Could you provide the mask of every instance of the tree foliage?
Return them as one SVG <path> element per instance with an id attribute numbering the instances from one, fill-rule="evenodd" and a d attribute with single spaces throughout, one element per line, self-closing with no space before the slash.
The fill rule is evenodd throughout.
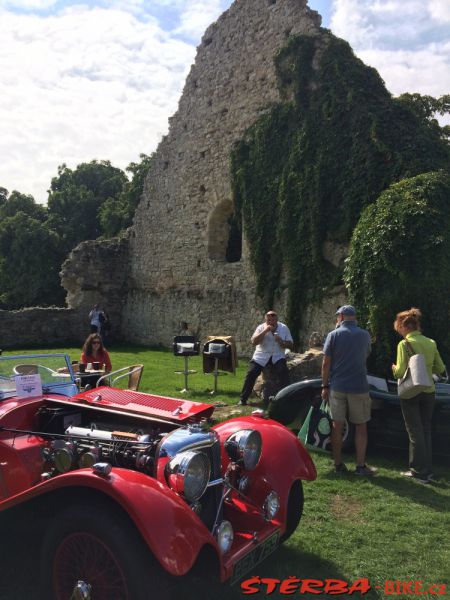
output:
<path id="1" fill-rule="evenodd" d="M 99 161 L 95 160 L 88 163 L 81 163 L 75 170 L 71 170 L 64 164 L 58 168 L 58 176 L 52 179 L 48 200 L 49 220 L 50 227 L 58 233 L 67 252 L 80 242 L 85 240 L 98 238 L 102 233 L 99 211 L 105 202 L 119 197 L 127 183 L 127 179 L 123 171 L 111 165 L 110 161 Z"/>
<path id="2" fill-rule="evenodd" d="M 64 292 L 60 285 L 59 274 L 61 262 L 60 241 L 58 235 L 49 229 L 46 223 L 31 216 L 22 211 L 18 211 L 15 215 L 0 219 L 0 308 L 9 309 L 40 305 L 40 306 L 61 305 L 64 301 Z"/>
<path id="3" fill-rule="evenodd" d="M 58 176 L 52 179 L 48 207 L 37 204 L 31 196 L 14 191 L 9 195 L 5 188 L 0 187 L 0 308 L 11 309 L 37 305 L 45 306 L 64 303 L 64 292 L 60 284 L 59 271 L 63 262 L 72 248 L 83 240 L 115 236 L 131 224 L 135 209 L 139 201 L 150 165 L 151 157 L 141 154 L 139 163 L 132 163 L 126 168 L 132 177 L 129 180 L 122 170 L 112 166 L 109 161 L 94 161 L 80 164 L 73 170 L 62 164 L 58 170 Z"/>
<path id="4" fill-rule="evenodd" d="M 44 206 L 37 204 L 32 196 L 23 194 L 17 191 L 13 191 L 8 198 L 8 192 L 5 188 L 1 188 L 0 191 L 3 190 L 3 198 L 0 197 L 0 219 L 11 217 L 21 212 L 43 223 L 47 218 L 47 210 Z"/>
<path id="5" fill-rule="evenodd" d="M 424 332 L 436 340 L 441 351 L 446 359 L 450 359 L 450 339 L 448 333 L 450 311 L 450 177 L 449 171 L 438 171 L 419 175 L 392 185 L 380 195 L 377 201 L 364 211 L 353 234 L 349 256 L 345 269 L 345 281 L 348 287 L 351 300 L 358 306 L 360 320 L 366 324 L 375 338 L 374 348 L 371 359 L 373 368 L 380 373 L 388 373 L 390 364 L 395 356 L 395 346 L 399 339 L 393 331 L 393 323 L 396 313 L 414 306 L 420 307 L 424 314 Z"/>
<path id="6" fill-rule="evenodd" d="M 145 179 L 150 169 L 153 157 L 144 154 L 140 154 L 141 161 L 138 163 L 131 162 L 125 170 L 131 174 L 131 180 L 127 182 L 119 196 L 115 198 L 108 198 L 99 209 L 99 220 L 103 237 L 112 237 L 131 225 L 135 210 L 141 198 L 143 191 Z"/>
<path id="7" fill-rule="evenodd" d="M 324 289 L 341 281 L 342 273 L 323 258 L 324 241 L 348 242 L 363 209 L 373 203 L 381 192 L 393 182 L 449 165 L 449 147 L 438 124 L 418 110 L 416 102 L 392 99 L 378 73 L 355 57 L 349 45 L 328 33 L 323 37 L 293 37 L 275 59 L 281 95 L 285 100 L 263 116 L 247 131 L 243 140 L 236 145 L 231 157 L 231 169 L 237 217 L 241 217 L 257 279 L 257 290 L 268 309 L 286 284 L 288 295 L 288 321 L 295 336 L 300 325 L 300 316 L 307 302 L 323 295 Z"/>

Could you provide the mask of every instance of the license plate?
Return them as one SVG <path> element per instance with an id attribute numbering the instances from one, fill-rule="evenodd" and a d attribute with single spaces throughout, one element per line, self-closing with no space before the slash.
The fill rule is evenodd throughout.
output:
<path id="1" fill-rule="evenodd" d="M 245 556 L 235 564 L 232 577 L 230 583 L 233 585 L 255 566 L 267 557 L 278 547 L 280 538 L 280 531 L 276 531 L 263 542 L 257 546 Z"/>

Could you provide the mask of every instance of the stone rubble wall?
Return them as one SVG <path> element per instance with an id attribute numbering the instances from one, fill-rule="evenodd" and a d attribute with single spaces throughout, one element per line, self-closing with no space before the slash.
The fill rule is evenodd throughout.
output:
<path id="1" fill-rule="evenodd" d="M 81 344 L 84 340 L 85 335 L 88 331 L 85 325 L 83 333 L 78 311 L 72 309 L 58 308 L 46 308 L 36 307 L 13 311 L 0 310 L 0 349 L 28 347 L 77 343 Z"/>
<path id="2" fill-rule="evenodd" d="M 233 263 L 226 262 L 225 253 L 228 231 L 227 217 L 233 209 L 229 163 L 230 153 L 234 143 L 242 138 L 246 129 L 280 99 L 274 65 L 274 56 L 286 43 L 291 34 L 320 35 L 321 16 L 308 8 L 305 0 L 237 0 L 205 33 L 185 85 L 177 112 L 170 120 L 170 132 L 159 145 L 153 166 L 147 179 L 144 194 L 136 213 L 130 241 L 130 274 L 122 321 L 122 335 L 130 341 L 147 344 L 168 344 L 184 320 L 194 330 L 200 329 L 202 337 L 209 335 L 234 335 L 239 353 L 248 355 L 251 351 L 249 340 L 256 325 L 262 320 L 263 308 L 255 292 L 255 277 L 249 260 L 248 249 L 244 239 L 241 261 Z M 283 300 L 278 309 L 283 320 Z"/>
<path id="3" fill-rule="evenodd" d="M 81 347 L 90 331 L 89 313 L 93 305 L 97 303 L 108 312 L 111 323 L 111 330 L 108 341 L 121 337 L 121 318 L 129 264 L 128 239 L 125 235 L 121 239 L 91 241 L 83 242 L 72 251 L 63 265 L 61 273 L 62 285 L 68 292 L 66 300 L 69 308 L 37 307 L 13 311 L 0 311 L 0 348 L 8 348 L 57 344 L 77 344 Z"/>
<path id="4" fill-rule="evenodd" d="M 84 323 L 93 304 L 98 303 L 108 311 L 116 334 L 126 341 L 148 345 L 170 346 L 174 335 L 179 333 L 183 322 L 203 340 L 209 335 L 231 335 L 235 338 L 238 356 L 249 356 L 252 352 L 250 338 L 257 324 L 263 320 L 264 307 L 256 294 L 256 282 L 245 238 L 240 262 L 227 262 L 225 254 L 229 232 L 228 218 L 233 210 L 229 163 L 232 148 L 250 126 L 280 100 L 273 59 L 279 49 L 285 46 L 291 34 L 321 36 L 320 15 L 308 8 L 305 0 L 236 0 L 232 6 L 206 30 L 187 79 L 177 112 L 170 120 L 169 134 L 159 144 L 132 227 L 124 237 L 114 240 L 84 242 L 71 252 L 62 269 L 62 284 L 68 292 L 67 305 L 79 314 L 80 323 Z M 300 333 L 300 348 L 306 348 L 309 335 L 315 330 L 325 334 L 333 327 L 336 305 L 345 303 L 345 291 L 338 289 L 305 309 L 303 329 Z M 347 250 L 324 244 L 324 256 L 334 264 L 340 264 Z M 283 293 L 274 307 L 285 322 L 287 294 Z"/>
<path id="5" fill-rule="evenodd" d="M 111 323 L 110 339 L 122 338 L 121 327 L 123 302 L 126 294 L 126 284 L 129 268 L 129 245 L 128 234 L 123 237 L 105 240 L 85 241 L 78 245 L 70 254 L 62 266 L 61 277 L 62 285 L 68 291 L 66 301 L 69 307 L 76 310 L 80 317 L 80 325 L 83 341 L 89 329 L 89 320 L 88 315 L 94 304 L 98 304 L 101 308 L 107 312 Z"/>

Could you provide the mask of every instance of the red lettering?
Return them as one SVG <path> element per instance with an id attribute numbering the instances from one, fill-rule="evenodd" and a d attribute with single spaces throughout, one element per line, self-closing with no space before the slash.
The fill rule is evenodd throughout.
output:
<path id="1" fill-rule="evenodd" d="M 331 595 L 338 595 L 343 594 L 348 592 L 348 586 L 346 582 L 342 580 L 336 579 L 326 579 L 325 582 L 324 593 Z"/>
<path id="2" fill-rule="evenodd" d="M 417 595 L 423 595 L 424 592 L 423 591 L 422 581 L 415 581 L 414 584 L 414 593 Z"/>
<path id="3" fill-rule="evenodd" d="M 242 582 L 241 585 L 241 589 L 243 594 L 254 594 L 259 592 L 260 577 L 256 576 Z"/>
<path id="4" fill-rule="evenodd" d="M 395 582 L 391 580 L 388 580 L 384 582 L 384 593 L 388 595 L 395 594 L 395 585 L 394 587 Z"/>
<path id="5" fill-rule="evenodd" d="M 446 591 L 446 585 L 444 584 L 432 584 L 429 589 L 429 593 L 439 595 L 445 595 Z"/>
<path id="6" fill-rule="evenodd" d="M 303 579 L 301 582 L 300 591 L 299 589 L 300 594 L 310 593 L 313 594 L 320 594 L 323 587 L 323 581 L 319 580 L 311 579 Z"/>
<path id="7" fill-rule="evenodd" d="M 402 584 L 402 593 L 406 594 L 407 593 L 411 595 L 412 595 L 413 591 L 413 582 L 411 581 L 408 582 L 404 581 L 398 583 Z"/>
<path id="8" fill-rule="evenodd" d="M 300 583 L 300 579 L 299 579 L 292 576 L 288 579 L 286 579 L 280 583 L 280 593 L 288 595 L 288 594 L 292 594 L 296 592 L 298 588 L 298 584 Z"/>
<path id="9" fill-rule="evenodd" d="M 366 578 L 362 578 L 357 580 L 350 586 L 349 591 L 349 595 L 353 594 L 354 592 L 358 592 L 362 595 L 366 594 L 367 593 L 371 590 L 371 586 L 369 580 Z"/>
<path id="10" fill-rule="evenodd" d="M 273 593 L 276 589 L 278 584 L 280 583 L 280 579 L 268 578 L 261 578 L 261 583 L 266 585 L 267 586 L 266 595 L 269 595 Z"/>

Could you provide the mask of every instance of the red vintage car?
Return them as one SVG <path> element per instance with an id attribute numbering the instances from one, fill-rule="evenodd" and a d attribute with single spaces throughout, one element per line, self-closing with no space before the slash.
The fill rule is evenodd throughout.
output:
<path id="1" fill-rule="evenodd" d="M 208 422 L 215 407 L 211 405 L 103 386 L 79 393 L 68 357 L 62 354 L 0 357 L 0 511 L 14 511 L 21 505 L 25 514 L 48 518 L 42 534 L 42 585 L 45 597 L 66 600 L 70 598 L 132 600 L 146 599 L 167 581 L 191 572 L 196 565 L 207 564 L 209 573 L 215 566 L 219 580 L 236 582 L 292 534 L 299 523 L 303 508 L 302 480 L 314 480 L 317 472 L 307 451 L 287 428 L 259 413 L 210 426 Z"/>

